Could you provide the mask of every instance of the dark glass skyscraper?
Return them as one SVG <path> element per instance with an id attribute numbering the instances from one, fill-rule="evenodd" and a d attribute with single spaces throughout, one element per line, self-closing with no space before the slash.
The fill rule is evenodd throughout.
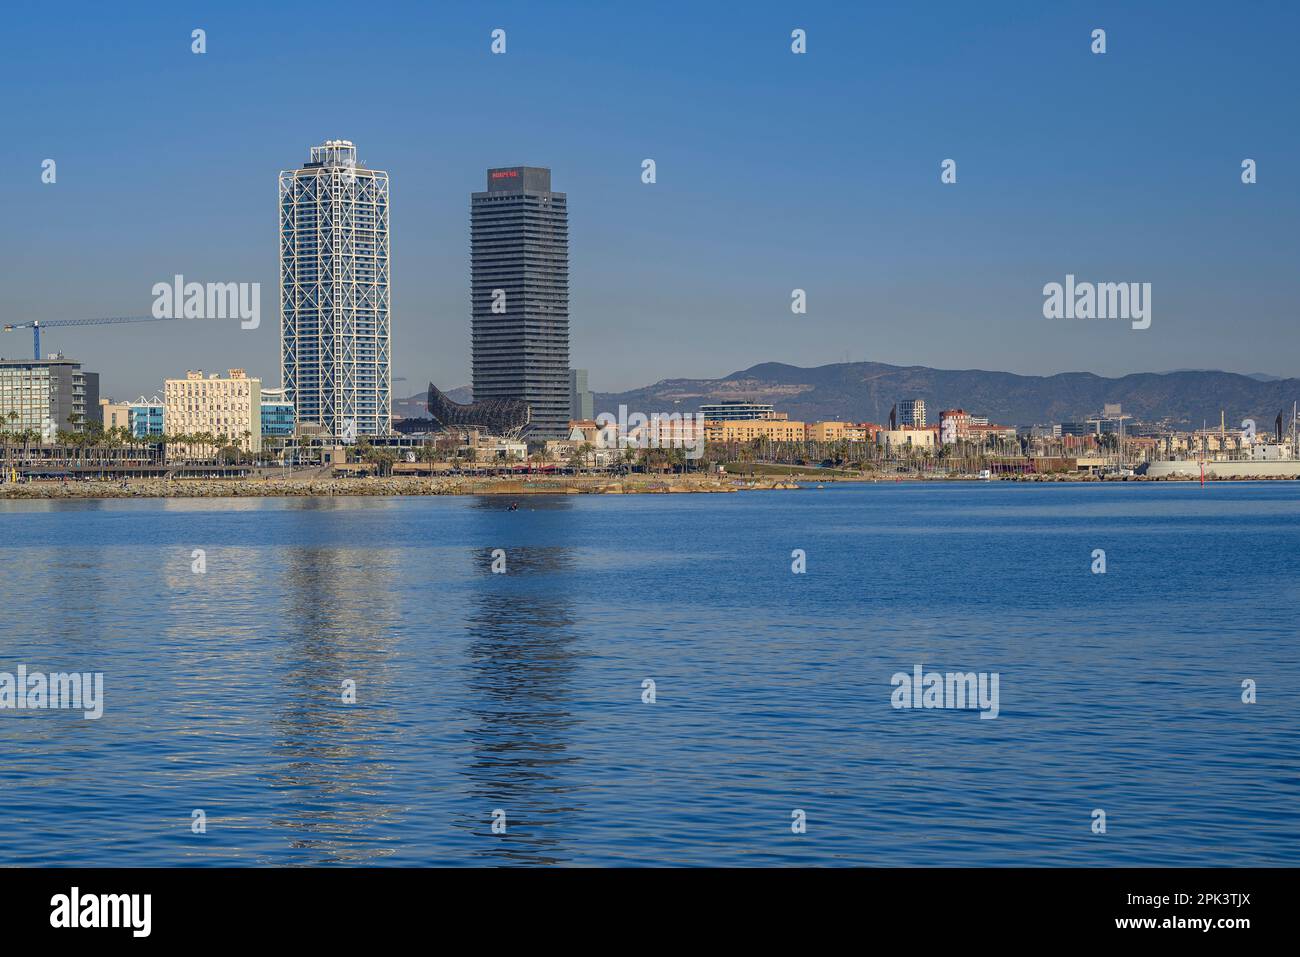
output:
<path id="1" fill-rule="evenodd" d="M 471 194 L 472 313 L 472 389 L 474 402 L 496 398 L 522 398 L 531 408 L 532 417 L 527 434 L 536 438 L 567 438 L 570 412 L 567 195 L 551 191 L 551 171 L 545 168 L 511 167 L 488 170 L 486 191 Z"/>

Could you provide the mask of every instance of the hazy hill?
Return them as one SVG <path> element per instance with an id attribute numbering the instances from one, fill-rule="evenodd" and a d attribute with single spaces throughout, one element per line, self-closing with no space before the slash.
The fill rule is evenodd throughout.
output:
<path id="1" fill-rule="evenodd" d="M 596 412 L 616 412 L 621 402 L 631 411 L 697 411 L 700 403 L 733 398 L 769 402 L 795 419 L 807 421 L 837 419 L 884 423 L 893 404 L 907 398 L 924 398 L 933 419 L 940 408 L 959 407 L 999 424 L 1020 425 L 1077 420 L 1100 412 L 1104 403 L 1122 403 L 1125 412 L 1149 423 L 1165 419 L 1172 424 L 1200 426 L 1203 420 L 1217 425 L 1221 408 L 1233 426 L 1246 417 L 1255 419 L 1261 432 L 1270 427 L 1278 412 L 1300 398 L 1300 378 L 1264 381 L 1245 375 L 1216 371 L 1186 371 L 1136 374 L 1111 379 L 1085 372 L 1037 376 L 978 370 L 942 370 L 919 366 L 900 367 L 871 361 L 802 368 L 780 363 L 764 363 L 719 379 L 667 379 L 650 386 L 621 393 L 596 393 Z"/>

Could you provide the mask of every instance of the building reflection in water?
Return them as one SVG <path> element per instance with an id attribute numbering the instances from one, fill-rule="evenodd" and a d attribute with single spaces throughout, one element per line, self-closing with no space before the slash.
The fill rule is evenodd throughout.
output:
<path id="1" fill-rule="evenodd" d="M 390 589 L 396 571 L 396 552 L 370 540 L 351 547 L 317 545 L 284 549 L 285 567 L 278 570 L 283 592 L 278 631 L 285 638 L 278 662 L 282 671 L 281 702 L 271 725 L 277 740 L 273 773 L 268 775 L 269 786 L 296 794 L 293 814 L 271 823 L 291 832 L 290 847 L 313 852 L 302 862 L 357 864 L 376 861 L 401 849 L 379 835 L 401 821 L 406 809 L 383 801 L 394 776 L 384 729 L 395 720 L 394 708 L 378 704 L 396 692 L 391 652 L 397 642 L 398 615 Z M 301 499 L 292 503 L 305 512 L 335 508 L 340 504 L 328 499 Z M 359 706 L 342 702 L 342 681 L 356 680 Z M 310 541 L 314 535 L 305 529 L 299 541 Z M 303 522 L 314 524 L 313 516 L 305 513 Z"/>
<path id="2" fill-rule="evenodd" d="M 467 616 L 468 699 L 464 721 L 473 745 L 465 770 L 472 816 L 459 824 L 475 834 L 480 856 L 496 863 L 553 864 L 568 860 L 565 835 L 579 809 L 571 772 L 579 757 L 569 747 L 575 722 L 573 685 L 578 638 L 565 596 L 556 592 L 558 573 L 571 572 L 576 561 L 570 547 L 508 546 L 508 573 L 492 575 L 490 553 L 475 552 L 476 583 Z M 518 507 L 536 510 L 566 510 L 572 506 L 562 498 L 526 498 Z M 491 833 L 492 811 L 506 811 L 506 834 Z M 473 506 L 502 509 L 500 496 L 494 502 Z M 565 532 L 547 528 L 549 539 Z"/>

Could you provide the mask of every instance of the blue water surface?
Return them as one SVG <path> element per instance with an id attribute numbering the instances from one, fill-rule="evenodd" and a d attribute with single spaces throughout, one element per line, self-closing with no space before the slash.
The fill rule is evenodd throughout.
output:
<path id="1" fill-rule="evenodd" d="M 70 711 L 0 711 L 0 864 L 55 865 L 1255 865 L 1300 864 L 1300 654 L 1297 637 L 1300 484 L 1045 484 L 844 485 L 740 494 L 528 497 L 514 513 L 500 497 L 0 501 L 0 671 L 103 671 L 105 715 L 95 722 Z M 891 707 L 892 674 L 924 670 L 999 673 L 999 713 Z M 1106 550 L 1106 574 L 1092 573 L 1094 549 Z M 791 572 L 794 549 L 806 553 L 806 574 Z M 492 573 L 493 549 L 504 549 L 506 573 Z M 1258 701 L 1242 703 L 1244 680 L 1256 682 Z M 206 814 L 206 834 L 192 832 L 193 810 Z M 1093 833 L 1094 810 L 1106 812 L 1106 834 Z M 206 573 L 192 571 L 194 549 L 205 551 Z M 806 813 L 806 834 L 791 829 L 794 811 Z M 343 702 L 343 682 L 355 681 L 356 703 Z M 494 811 L 504 811 L 505 834 L 493 833 Z"/>

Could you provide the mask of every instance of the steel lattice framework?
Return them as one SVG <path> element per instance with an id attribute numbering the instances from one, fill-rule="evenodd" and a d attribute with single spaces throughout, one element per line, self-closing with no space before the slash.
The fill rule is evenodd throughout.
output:
<path id="1" fill-rule="evenodd" d="M 466 404 L 454 402 L 431 383 L 428 388 L 427 409 L 432 421 L 445 430 L 470 427 L 478 428 L 492 435 L 517 438 L 530 421 L 530 408 L 527 402 L 519 399 L 507 398 L 486 399 Z"/>
<path id="2" fill-rule="evenodd" d="M 428 389 L 426 409 L 430 418 L 412 418 L 398 421 L 394 427 L 397 432 L 405 434 L 422 434 L 434 431 L 447 432 L 473 428 L 490 435 L 513 439 L 518 439 L 531 420 L 530 406 L 522 400 L 508 398 L 490 399 L 469 403 L 457 403 L 430 383 Z"/>
<path id="3" fill-rule="evenodd" d="M 386 172 L 368 169 L 356 162 L 356 147 L 348 140 L 332 140 L 311 149 L 310 160 L 301 169 L 280 172 L 281 378 L 288 397 L 294 402 L 298 423 L 318 423 L 335 436 L 348 435 L 351 421 L 357 435 L 386 435 L 390 433 L 391 407 L 389 178 Z"/>

